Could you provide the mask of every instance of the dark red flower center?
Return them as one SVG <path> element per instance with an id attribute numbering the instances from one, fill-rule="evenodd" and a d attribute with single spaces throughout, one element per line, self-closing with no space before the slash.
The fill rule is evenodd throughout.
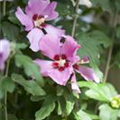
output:
<path id="1" fill-rule="evenodd" d="M 33 15 L 33 20 L 34 26 L 42 29 L 43 28 L 47 25 L 45 24 L 46 16 L 41 16 L 37 14 Z"/>
<path id="2" fill-rule="evenodd" d="M 69 63 L 67 59 L 67 56 L 63 54 L 61 55 L 56 55 L 54 56 L 54 60 L 53 64 L 52 64 L 54 68 L 60 70 L 58 71 L 63 71 L 64 69 L 69 67 Z"/>
<path id="3" fill-rule="evenodd" d="M 78 64 L 74 64 L 73 67 L 73 68 L 78 70 L 79 69 L 79 65 Z"/>

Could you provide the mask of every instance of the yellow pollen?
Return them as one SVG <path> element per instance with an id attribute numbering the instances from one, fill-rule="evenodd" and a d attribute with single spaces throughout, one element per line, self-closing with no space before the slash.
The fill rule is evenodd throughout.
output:
<path id="1" fill-rule="evenodd" d="M 39 26 L 45 22 L 45 18 L 41 18 L 39 19 L 38 19 L 35 21 L 34 22 L 35 27 L 41 27 Z"/>
<path id="2" fill-rule="evenodd" d="M 59 67 L 64 67 L 64 66 L 66 62 L 66 60 L 60 59 L 59 61 L 55 61 L 59 64 Z"/>

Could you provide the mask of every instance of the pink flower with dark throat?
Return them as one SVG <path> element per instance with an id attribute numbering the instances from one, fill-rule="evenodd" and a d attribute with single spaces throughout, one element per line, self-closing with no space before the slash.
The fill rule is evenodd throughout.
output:
<path id="1" fill-rule="evenodd" d="M 0 41 L 0 69 L 1 71 L 4 70 L 5 66 L 5 63 L 8 58 L 10 54 L 10 44 L 8 40 L 3 39 L 1 40 Z"/>
<path id="2" fill-rule="evenodd" d="M 77 50 L 81 47 L 77 43 L 72 37 L 68 36 L 64 36 L 65 40 L 63 43 L 58 39 L 55 37 L 48 34 L 49 35 L 45 35 L 43 39 L 40 42 L 40 49 L 44 55 L 51 59 L 52 60 L 44 60 L 36 59 L 34 62 L 40 66 L 40 70 L 42 75 L 47 77 L 48 76 L 54 80 L 57 84 L 62 85 L 66 85 L 66 84 L 70 78 L 72 88 L 75 92 L 80 93 L 80 91 L 76 81 L 76 72 L 80 74 L 85 80 L 94 80 L 95 82 L 99 82 L 99 78 L 96 75 L 93 69 L 82 65 L 82 64 L 90 62 L 89 61 L 87 57 L 85 57 L 82 59 L 79 58 L 79 56 L 77 56 Z"/>
<path id="3" fill-rule="evenodd" d="M 44 37 L 40 42 L 40 49 L 44 55 L 51 59 L 52 60 L 44 60 L 36 59 L 35 62 L 37 64 L 40 66 L 42 75 L 44 76 L 48 76 L 52 78 L 56 83 L 62 85 L 66 85 L 66 84 L 70 77 L 73 72 L 73 68 L 72 66 L 74 62 L 75 62 L 77 58 L 75 56 L 77 50 L 80 46 L 76 43 L 72 37 L 67 36 L 65 42 L 62 44 L 59 39 L 48 34 L 49 35 L 45 35 Z"/>
<path id="4" fill-rule="evenodd" d="M 58 13 L 53 9 L 55 9 L 57 4 L 56 2 L 51 2 L 50 4 L 50 1 L 46 0 L 29 0 L 28 4 L 25 9 L 25 14 L 20 7 L 18 7 L 16 13 L 15 12 L 16 16 L 22 24 L 23 25 L 25 26 L 25 30 L 28 31 L 29 31 L 36 27 L 36 28 L 40 28 L 40 29 L 45 27 L 46 26 L 45 21 L 49 21 L 54 19 L 58 17 Z"/>
<path id="5" fill-rule="evenodd" d="M 30 48 L 35 52 L 39 51 L 39 41 L 41 40 L 45 33 L 48 34 L 56 35 L 57 37 L 61 37 L 65 32 L 66 31 L 57 28 L 51 25 L 46 24 L 45 22 L 48 21 L 52 20 L 58 17 L 58 13 L 53 9 L 55 9 L 57 4 L 56 2 L 51 2 L 50 4 L 50 1 L 46 0 L 29 0 L 28 4 L 25 9 L 25 14 L 20 7 L 18 7 L 16 12 L 16 16 L 22 24 L 23 25 L 25 26 L 25 30 L 28 31 L 30 31 L 27 36 L 27 37 L 29 40 L 30 44 Z"/>

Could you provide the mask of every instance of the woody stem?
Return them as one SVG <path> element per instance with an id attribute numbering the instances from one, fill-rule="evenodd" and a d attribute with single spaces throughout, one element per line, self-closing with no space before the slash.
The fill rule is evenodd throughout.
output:
<path id="1" fill-rule="evenodd" d="M 79 0 L 76 0 L 76 4 L 75 9 L 76 14 L 73 21 L 72 33 L 71 34 L 73 38 L 75 35 L 76 26 L 77 22 L 78 16 L 77 12 L 79 7 Z"/>

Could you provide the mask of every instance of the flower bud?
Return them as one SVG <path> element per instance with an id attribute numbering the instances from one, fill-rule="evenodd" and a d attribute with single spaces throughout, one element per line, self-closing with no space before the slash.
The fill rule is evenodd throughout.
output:
<path id="1" fill-rule="evenodd" d="M 120 108 L 120 95 L 118 95 L 116 96 L 111 99 L 111 103 L 110 103 L 112 107 L 117 109 Z"/>

